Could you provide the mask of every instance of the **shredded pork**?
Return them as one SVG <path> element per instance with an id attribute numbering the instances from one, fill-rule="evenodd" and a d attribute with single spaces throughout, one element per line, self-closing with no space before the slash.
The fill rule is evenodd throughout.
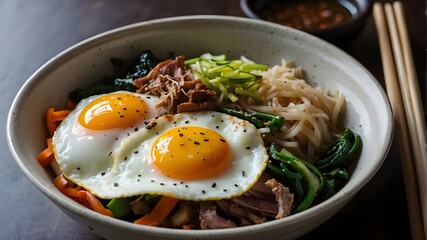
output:
<path id="1" fill-rule="evenodd" d="M 215 91 L 208 89 L 205 85 L 201 83 L 200 79 L 192 79 L 185 67 L 184 62 L 184 56 L 178 56 L 174 59 L 168 59 L 160 63 L 151 70 L 149 74 L 141 78 L 134 80 L 134 85 L 139 88 L 136 92 L 158 96 L 162 99 L 157 103 L 156 107 L 161 115 L 166 114 L 171 114 L 183 112 L 188 112 L 206 110 L 214 110 L 217 106 L 217 101 L 218 97 Z"/>

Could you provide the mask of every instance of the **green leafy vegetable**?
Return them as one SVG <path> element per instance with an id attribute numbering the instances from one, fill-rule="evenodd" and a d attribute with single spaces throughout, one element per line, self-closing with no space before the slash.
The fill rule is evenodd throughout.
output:
<path id="1" fill-rule="evenodd" d="M 268 65 L 258 64 L 243 57 L 237 60 L 228 60 L 226 55 L 214 55 L 207 53 L 199 57 L 186 60 L 185 64 L 190 66 L 198 78 L 200 78 L 203 83 L 213 90 L 234 102 L 238 101 L 239 96 L 246 96 L 253 99 L 258 103 L 262 102 L 260 96 L 258 96 L 257 91 L 260 86 L 261 77 L 255 71 L 267 71 Z"/>
<path id="2" fill-rule="evenodd" d="M 117 58 L 112 58 L 111 62 L 114 68 L 114 76 L 110 77 L 104 77 L 92 84 L 91 84 L 85 88 L 78 88 L 73 91 L 69 94 L 70 99 L 75 102 L 78 102 L 82 99 L 86 98 L 90 96 L 122 90 L 128 91 L 135 92 L 137 88 L 133 84 L 134 79 L 142 77 L 146 75 L 158 64 L 159 60 L 149 51 L 144 51 L 140 56 L 134 59 L 130 60 L 124 60 Z"/>
<path id="3" fill-rule="evenodd" d="M 299 203 L 294 211 L 299 212 L 304 210 L 311 206 L 314 201 L 327 199 L 337 192 L 349 178 L 347 167 L 349 161 L 356 153 L 360 147 L 361 143 L 360 137 L 347 128 L 343 132 L 342 136 L 335 141 L 326 151 L 324 155 L 317 161 L 312 164 L 295 156 L 286 149 L 282 149 L 280 152 L 275 148 L 274 143 L 269 147 L 269 152 L 271 159 L 267 166 L 267 171 L 273 176 L 290 188 L 300 198 Z"/>
<path id="4" fill-rule="evenodd" d="M 267 126 L 273 134 L 273 132 L 279 132 L 281 132 L 280 131 L 284 124 L 284 118 L 282 117 L 271 114 L 256 112 L 247 112 L 235 110 L 227 108 L 220 108 L 219 111 L 248 121 L 253 124 L 256 128 L 262 128 Z"/>
<path id="5" fill-rule="evenodd" d="M 278 175 L 284 178 L 288 178 L 296 180 L 297 184 L 296 188 L 303 192 L 303 194 L 299 193 L 302 197 L 299 203 L 296 207 L 294 211 L 296 212 L 300 212 L 310 207 L 318 193 L 322 190 L 323 184 L 323 176 L 321 172 L 313 165 L 295 156 L 291 153 L 285 149 L 283 149 L 279 152 L 275 147 L 274 142 L 269 149 L 269 153 L 271 158 L 275 160 L 287 168 L 291 168 L 296 173 L 290 174 L 287 170 L 283 170 L 284 168 L 279 169 L 272 160 L 270 161 L 266 167 L 272 171 L 274 175 Z M 303 189 L 301 188 L 303 184 Z"/>
<path id="6" fill-rule="evenodd" d="M 322 198 L 324 199 L 328 198 L 337 192 L 348 179 L 350 177 L 346 168 L 350 159 L 354 156 L 360 147 L 361 142 L 360 136 L 351 131 L 350 129 L 346 128 L 343 132 L 342 136 L 335 141 L 326 151 L 325 155 L 319 160 L 313 164 L 318 167 L 322 173 L 324 177 L 326 183 L 324 189 L 321 194 Z"/>

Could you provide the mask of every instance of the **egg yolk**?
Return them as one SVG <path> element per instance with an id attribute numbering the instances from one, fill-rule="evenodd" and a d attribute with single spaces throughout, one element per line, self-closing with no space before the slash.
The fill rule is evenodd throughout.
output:
<path id="1" fill-rule="evenodd" d="M 230 163 L 230 147 L 226 140 L 219 134 L 212 130 L 195 126 L 185 126 L 173 128 L 167 131 L 157 138 L 152 147 L 151 153 L 153 164 L 165 175 L 172 178 L 181 180 L 210 178 L 219 175 L 227 169 Z"/>
<path id="2" fill-rule="evenodd" d="M 138 122 L 142 121 L 148 113 L 148 108 L 146 102 L 140 97 L 132 94 L 120 93 L 112 93 L 99 97 L 87 105 L 80 114 L 78 120 L 83 127 L 94 130 L 103 130 L 129 127 Z"/>

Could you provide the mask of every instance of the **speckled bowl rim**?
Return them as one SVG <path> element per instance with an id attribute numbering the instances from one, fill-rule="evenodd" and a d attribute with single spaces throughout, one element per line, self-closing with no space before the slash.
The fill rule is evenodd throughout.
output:
<path id="1" fill-rule="evenodd" d="M 12 154 L 21 170 L 30 181 L 46 196 L 54 202 L 58 204 L 60 208 L 65 209 L 83 218 L 102 223 L 114 229 L 120 229 L 128 232 L 146 234 L 159 237 L 166 237 L 175 236 L 178 238 L 229 238 L 241 236 L 242 232 L 247 236 L 261 232 L 272 231 L 290 224 L 296 224 L 305 220 L 315 213 L 321 213 L 328 210 L 332 205 L 351 199 L 375 174 L 382 164 L 391 146 L 394 126 L 391 111 L 387 97 L 379 82 L 358 62 L 343 51 L 328 43 L 304 32 L 288 28 L 275 24 L 246 18 L 226 16 L 204 15 L 196 15 L 192 16 L 183 16 L 159 19 L 132 24 L 102 33 L 76 44 L 58 54 L 42 66 L 31 76 L 27 80 L 19 91 L 11 106 L 7 121 L 7 141 Z M 58 195 L 48 186 L 43 186 L 27 167 L 20 158 L 20 154 L 14 143 L 15 137 L 13 132 L 14 126 L 14 111 L 18 111 L 19 105 L 27 92 L 31 91 L 32 86 L 37 84 L 34 80 L 37 76 L 61 63 L 65 59 L 71 57 L 82 49 L 91 47 L 94 42 L 101 42 L 105 38 L 118 33 L 127 33 L 131 34 L 135 29 L 149 25 L 174 21 L 187 21 L 189 20 L 230 21 L 256 25 L 259 27 L 264 27 L 271 28 L 277 31 L 288 31 L 328 50 L 352 62 L 355 66 L 368 74 L 371 78 L 380 93 L 381 101 L 384 101 L 388 115 L 386 124 L 386 139 L 389 141 L 384 143 L 381 147 L 379 156 L 383 159 L 376 159 L 376 164 L 366 172 L 363 178 L 358 179 L 353 188 L 349 189 L 345 187 L 337 194 L 327 200 L 300 213 L 292 215 L 283 219 L 268 222 L 250 226 L 227 229 L 209 230 L 205 231 L 201 230 L 184 230 L 142 226 L 98 214 L 75 203 L 71 200 Z"/>

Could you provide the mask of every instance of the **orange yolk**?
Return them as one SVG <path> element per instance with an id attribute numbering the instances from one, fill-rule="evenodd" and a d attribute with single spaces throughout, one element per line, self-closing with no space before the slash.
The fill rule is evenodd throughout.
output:
<path id="1" fill-rule="evenodd" d="M 148 108 L 146 102 L 141 98 L 132 94 L 120 93 L 112 93 L 99 97 L 87 105 L 80 114 L 78 120 L 83 127 L 94 130 L 105 130 L 109 129 L 130 127 L 134 124 L 144 120 L 144 116 L 148 115 Z"/>
<path id="2" fill-rule="evenodd" d="M 223 172 L 230 165 L 230 149 L 228 144 L 224 138 L 216 132 L 209 129 L 193 126 L 183 126 L 174 128 L 167 131 L 157 138 L 152 147 L 151 152 L 153 163 L 164 175 L 172 178 L 181 180 L 209 178 L 216 176 Z"/>

